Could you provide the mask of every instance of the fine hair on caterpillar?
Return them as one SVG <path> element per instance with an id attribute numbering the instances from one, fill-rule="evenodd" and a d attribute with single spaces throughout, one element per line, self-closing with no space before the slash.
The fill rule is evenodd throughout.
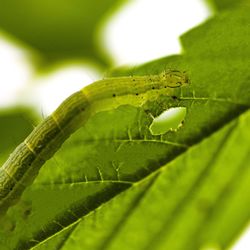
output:
<path id="1" fill-rule="evenodd" d="M 0 169 L 0 216 L 4 214 L 10 206 L 17 202 L 25 188 L 33 182 L 43 164 L 50 159 L 67 138 L 85 123 L 90 117 L 99 112 L 113 109 L 126 104 L 139 107 L 149 100 L 154 102 L 160 95 L 175 96 L 175 90 L 189 84 L 187 73 L 176 70 L 167 70 L 157 75 L 131 76 L 115 77 L 97 81 L 70 96 L 49 116 L 34 129 L 31 133 L 14 151 Z"/>

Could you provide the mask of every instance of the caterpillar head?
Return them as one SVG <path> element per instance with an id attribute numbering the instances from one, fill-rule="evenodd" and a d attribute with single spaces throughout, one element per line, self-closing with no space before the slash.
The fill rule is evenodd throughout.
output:
<path id="1" fill-rule="evenodd" d="M 166 82 L 168 87 L 169 87 L 173 88 L 182 86 L 190 83 L 189 78 L 186 72 L 185 71 L 171 70 L 166 70 L 160 74 L 161 81 Z"/>

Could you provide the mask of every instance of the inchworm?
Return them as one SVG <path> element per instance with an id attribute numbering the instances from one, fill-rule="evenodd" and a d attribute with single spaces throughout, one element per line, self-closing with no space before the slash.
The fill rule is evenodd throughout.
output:
<path id="1" fill-rule="evenodd" d="M 174 89 L 182 86 L 188 84 L 188 78 L 185 72 L 170 70 L 157 75 L 145 76 L 116 77 L 97 81 L 90 85 L 75 93 L 68 98 L 48 117 L 34 129 L 31 133 L 14 151 L 0 169 L 0 214 L 4 214 L 11 205 L 15 204 L 26 187 L 31 184 L 37 175 L 42 165 L 50 158 L 51 158 L 58 149 L 69 136 L 80 127 L 93 115 L 98 112 L 113 109 L 126 104 L 138 107 L 143 105 L 148 100 L 154 100 L 161 95 L 165 95 L 170 96 L 174 94 Z"/>

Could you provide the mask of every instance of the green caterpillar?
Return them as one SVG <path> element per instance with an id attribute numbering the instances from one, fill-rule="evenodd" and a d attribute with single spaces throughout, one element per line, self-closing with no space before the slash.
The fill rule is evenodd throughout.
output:
<path id="1" fill-rule="evenodd" d="M 117 77 L 106 79 L 95 82 L 70 96 L 48 117 L 34 129 L 30 135 L 17 147 L 0 169 L 0 214 L 4 214 L 11 205 L 15 204 L 26 187 L 31 184 L 37 175 L 41 167 L 47 160 L 51 158 L 58 149 L 69 136 L 80 127 L 93 115 L 98 112 L 116 108 L 121 105 L 128 104 L 138 107 L 143 105 L 147 100 L 154 100 L 161 95 L 171 96 L 176 88 L 186 85 L 189 81 L 185 72 L 170 70 L 157 75 L 145 76 Z"/>

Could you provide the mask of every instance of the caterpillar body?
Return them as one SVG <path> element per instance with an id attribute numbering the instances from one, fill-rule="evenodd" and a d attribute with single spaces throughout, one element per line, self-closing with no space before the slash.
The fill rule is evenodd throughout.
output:
<path id="1" fill-rule="evenodd" d="M 143 105 L 147 100 L 154 100 L 161 95 L 172 95 L 175 88 L 180 87 L 189 83 L 188 77 L 185 72 L 170 70 L 157 75 L 145 76 L 117 77 L 97 81 L 68 97 L 56 110 L 34 129 L 31 133 L 14 151 L 0 169 L 0 215 L 3 215 L 9 207 L 17 202 L 25 188 L 33 182 L 41 167 L 47 160 L 51 158 L 58 149 L 69 136 L 80 127 L 93 115 L 98 112 L 116 108 L 121 105 L 128 104 L 139 107 Z"/>

